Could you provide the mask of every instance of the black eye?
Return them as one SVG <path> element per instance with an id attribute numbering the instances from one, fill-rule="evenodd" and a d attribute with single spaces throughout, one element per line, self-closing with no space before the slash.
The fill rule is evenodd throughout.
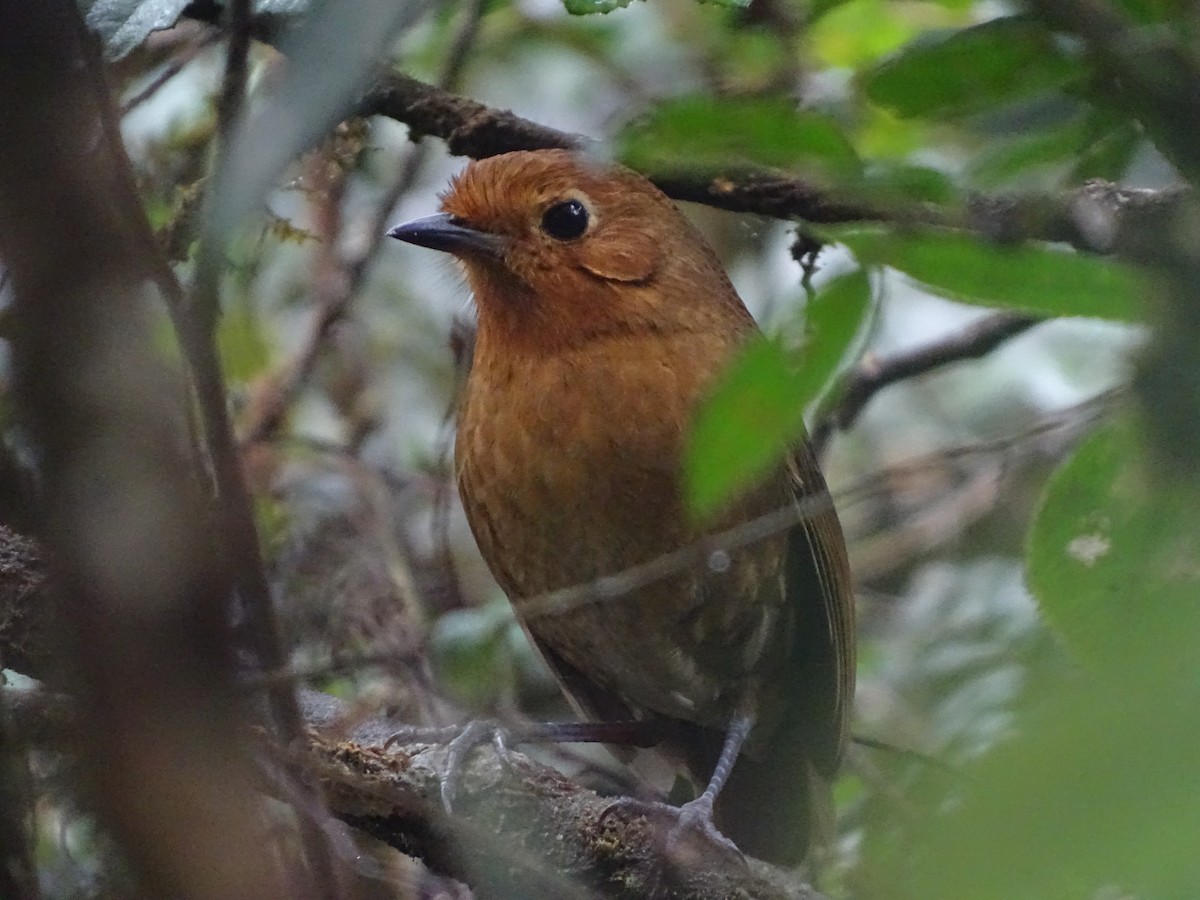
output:
<path id="1" fill-rule="evenodd" d="M 588 226 L 589 214 L 583 203 L 575 198 L 557 203 L 547 209 L 542 217 L 541 224 L 542 229 L 553 238 L 564 241 L 573 240 L 583 235 Z"/>

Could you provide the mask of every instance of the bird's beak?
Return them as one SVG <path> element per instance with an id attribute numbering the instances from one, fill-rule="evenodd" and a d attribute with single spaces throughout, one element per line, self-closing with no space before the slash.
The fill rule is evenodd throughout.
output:
<path id="1" fill-rule="evenodd" d="M 469 227 L 450 214 L 443 213 L 425 217 L 395 226 L 387 232 L 388 236 L 419 246 L 461 255 L 482 255 L 499 259 L 504 251 L 503 239 L 497 235 Z"/>

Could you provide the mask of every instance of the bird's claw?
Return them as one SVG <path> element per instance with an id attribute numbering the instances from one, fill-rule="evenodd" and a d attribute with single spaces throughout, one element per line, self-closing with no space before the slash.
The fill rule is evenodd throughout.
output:
<path id="1" fill-rule="evenodd" d="M 466 760 L 472 750 L 487 742 L 491 742 L 501 763 L 507 766 L 511 766 L 510 734 L 507 728 L 497 722 L 489 720 L 473 720 L 461 726 L 437 727 L 406 727 L 395 732 L 387 738 L 384 745 L 385 749 L 398 742 L 425 741 L 444 744 L 446 748 L 446 761 L 439 776 L 442 805 L 447 813 L 452 813 Z"/>
<path id="2" fill-rule="evenodd" d="M 734 842 L 719 831 L 713 821 L 711 801 L 703 796 L 680 806 L 674 806 L 666 803 L 625 797 L 615 799 L 603 812 L 602 819 L 618 809 L 627 809 L 654 822 L 669 822 L 670 826 L 663 842 L 663 857 L 675 864 L 692 866 L 715 851 L 743 866 L 747 865 L 744 855 Z"/>
<path id="3" fill-rule="evenodd" d="M 502 764 L 511 766 L 511 755 L 509 749 L 509 731 L 498 722 L 485 720 L 474 720 L 467 723 L 447 745 L 447 755 L 445 768 L 441 781 L 441 798 L 446 812 L 451 812 L 467 757 L 473 749 L 490 740 Z"/>

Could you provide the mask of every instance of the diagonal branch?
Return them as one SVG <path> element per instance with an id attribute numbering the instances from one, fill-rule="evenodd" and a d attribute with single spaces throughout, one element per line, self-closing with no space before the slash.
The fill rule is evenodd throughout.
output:
<path id="1" fill-rule="evenodd" d="M 842 376 L 829 394 L 830 401 L 818 411 L 811 432 L 811 440 L 818 455 L 822 455 L 834 431 L 850 428 L 874 396 L 889 385 L 925 374 L 948 364 L 983 357 L 1011 338 L 1022 333 L 1042 321 L 1038 318 L 1010 313 L 998 313 L 982 318 L 940 340 L 882 359 L 868 354 Z"/>

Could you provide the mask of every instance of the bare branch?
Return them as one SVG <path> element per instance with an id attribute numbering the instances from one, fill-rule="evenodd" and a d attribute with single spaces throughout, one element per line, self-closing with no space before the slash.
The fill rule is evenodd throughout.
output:
<path id="1" fill-rule="evenodd" d="M 948 364 L 984 356 L 1011 338 L 1038 324 L 1042 319 L 1008 313 L 997 313 L 977 320 L 961 330 L 929 344 L 882 359 L 869 354 L 845 374 L 830 392 L 831 403 L 818 412 L 811 433 L 811 440 L 818 455 L 822 455 L 833 432 L 850 428 L 874 396 L 889 385 L 925 374 Z"/>
<path id="2" fill-rule="evenodd" d="M 401 167 L 400 173 L 377 204 L 367 225 L 360 246 L 350 251 L 341 260 L 335 258 L 337 234 L 323 235 L 321 252 L 326 258 L 319 265 L 315 285 L 316 305 L 308 331 L 293 357 L 257 385 L 242 438 L 243 444 L 252 444 L 270 437 L 278 428 L 299 391 L 307 381 L 333 328 L 346 314 L 364 279 L 385 235 L 386 222 L 399 198 L 411 188 L 428 158 L 428 144 L 421 142 L 412 146 Z M 465 0 L 462 20 L 451 44 L 440 80 L 443 87 L 453 86 L 460 77 L 470 49 L 477 36 L 483 10 L 482 0 Z"/>
<path id="3" fill-rule="evenodd" d="M 999 242 L 1029 239 L 1065 242 L 1085 252 L 1106 253 L 1120 250 L 1166 212 L 1177 207 L 1187 194 L 1178 190 L 1157 191 L 1129 189 L 1098 181 L 1051 195 L 974 196 L 959 211 L 930 205 L 882 206 L 852 194 L 774 172 L 744 170 L 726 173 L 646 173 L 663 191 L 676 200 L 697 202 L 729 211 L 826 224 L 872 221 L 890 222 L 908 227 L 931 226 L 967 229 Z M 450 153 L 478 158 L 516 150 L 552 148 L 587 149 L 599 145 L 585 136 L 565 133 L 432 86 L 393 71 L 384 75 L 360 106 L 360 113 L 384 115 L 409 125 L 416 134 L 443 138 Z"/>
<path id="4" fill-rule="evenodd" d="M 382 115 L 407 124 L 417 136 L 434 136 L 443 139 L 452 154 L 479 158 L 516 150 L 545 149 L 581 149 L 593 143 L 585 137 L 564 132 L 524 119 L 507 110 L 497 110 L 473 100 L 396 72 L 386 72 L 358 106 L 361 115 Z"/>
<path id="5" fill-rule="evenodd" d="M 316 733 L 309 753 L 336 814 L 373 835 L 422 858 L 437 871 L 462 879 L 484 896 L 516 896 L 532 898 L 639 898 L 663 896 L 701 900 L 734 896 L 762 900 L 819 900 L 821 896 L 786 873 L 755 862 L 749 871 L 725 858 L 669 862 L 664 857 L 658 832 L 644 818 L 611 809 L 611 801 L 577 785 L 555 771 L 514 752 L 506 764 L 491 746 L 477 749 L 465 767 L 454 815 L 448 818 L 440 806 L 440 777 L 444 764 L 444 748 L 412 743 L 387 754 L 376 748 L 394 724 L 375 720 L 359 725 L 346 742 L 335 737 L 339 712 L 328 697 L 310 694 L 304 697 L 310 723 L 325 719 L 335 730 Z"/>

